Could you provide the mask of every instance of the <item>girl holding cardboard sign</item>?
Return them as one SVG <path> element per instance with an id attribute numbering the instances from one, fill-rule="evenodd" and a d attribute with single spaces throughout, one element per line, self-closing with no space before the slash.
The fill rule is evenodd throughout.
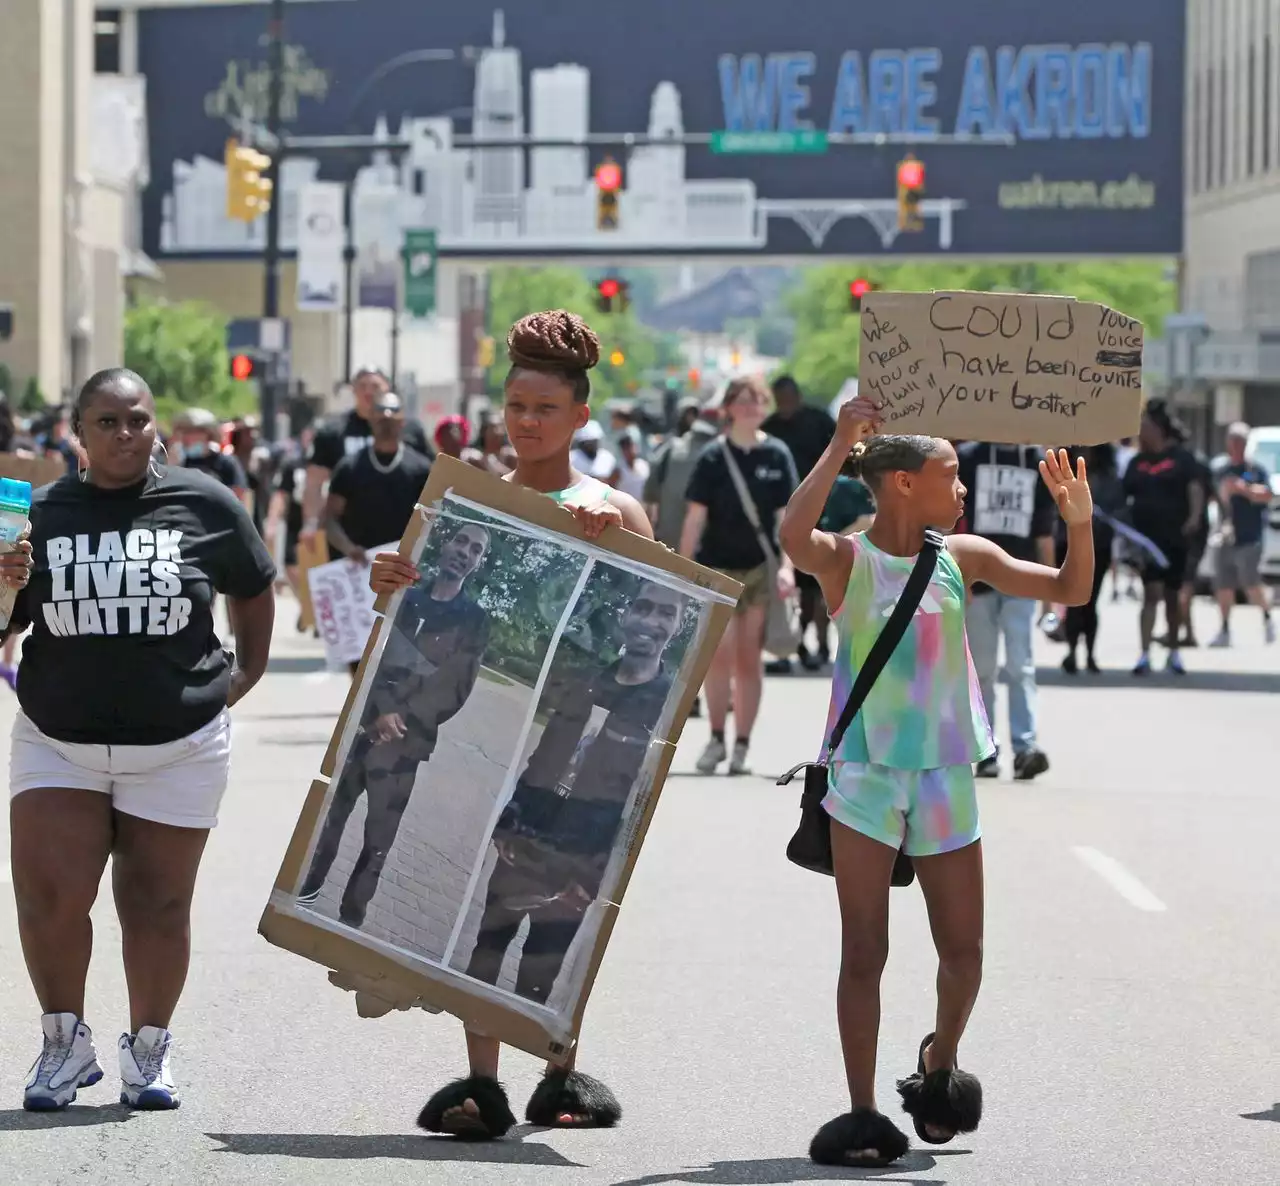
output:
<path id="1" fill-rule="evenodd" d="M 503 479 L 544 494 L 574 514 L 590 538 L 598 537 L 611 523 L 652 540 L 653 532 L 647 515 L 638 500 L 572 468 L 570 456 L 574 433 L 590 419 L 588 372 L 599 360 L 599 339 L 579 317 L 561 310 L 528 315 L 514 325 L 507 339 L 512 366 L 505 383 L 505 424 L 516 455 L 516 469 Z M 497 1079 L 501 1043 L 496 1039 L 467 1030 L 469 1074 L 434 1093 L 422 1110 L 417 1123 L 425 1129 L 475 1141 L 502 1137 L 515 1123 L 505 1091 Z M 606 1085 L 574 1069 L 572 1057 L 566 1067 L 550 1065 L 527 1105 L 526 1120 L 542 1127 L 610 1127 L 620 1119 L 622 1109 Z M 415 583 L 420 577 L 414 565 L 394 551 L 375 556 L 369 581 L 377 594 L 390 593 Z"/>
<path id="2" fill-rule="evenodd" d="M 842 918 L 842 954 L 837 1011 L 852 1108 L 817 1131 L 809 1155 L 820 1164 L 885 1166 L 906 1154 L 908 1139 L 876 1106 L 874 1080 L 880 1013 L 880 981 L 888 949 L 889 888 L 900 847 L 912 860 L 925 896 L 939 961 L 937 1017 L 934 1028 L 922 1042 L 914 1072 L 897 1087 L 920 1140 L 939 1145 L 976 1128 L 981 1116 L 982 1089 L 976 1077 L 958 1069 L 957 1049 L 978 993 L 981 976 L 983 916 L 982 851 L 972 764 L 992 753 L 993 743 L 964 631 L 966 589 L 979 580 L 1013 596 L 1077 605 L 1088 601 L 1093 576 L 1092 505 L 1082 460 L 1073 474 L 1065 451 L 1047 452 L 1039 468 L 1067 525 L 1068 551 L 1060 569 L 1014 559 L 989 540 L 967 534 L 942 540 L 928 529 L 951 529 L 963 513 L 966 490 L 959 479 L 957 453 L 948 441 L 924 436 L 878 435 L 877 409 L 867 398 L 843 406 L 834 440 L 788 504 L 780 539 L 798 568 L 817 576 L 839 632 L 831 721 L 840 718 L 855 679 L 923 556 L 933 568 L 899 642 L 830 758 L 826 798 L 834 871 Z M 876 496 L 877 520 L 867 532 L 842 537 L 815 529 L 834 481 L 849 460 Z"/>

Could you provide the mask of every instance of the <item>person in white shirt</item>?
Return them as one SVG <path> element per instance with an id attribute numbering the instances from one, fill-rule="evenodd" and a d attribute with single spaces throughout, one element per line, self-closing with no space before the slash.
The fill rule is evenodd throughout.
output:
<path id="1" fill-rule="evenodd" d="M 618 466 L 617 457 L 610 451 L 601 446 L 605 436 L 602 426 L 596 420 L 590 420 L 575 432 L 570 457 L 571 466 L 581 473 L 605 482 L 609 482 Z"/>
<path id="2" fill-rule="evenodd" d="M 643 502 L 643 492 L 650 473 L 650 463 L 639 455 L 641 439 L 639 430 L 632 425 L 620 435 L 618 442 L 620 457 L 610 480 L 611 485 Z"/>

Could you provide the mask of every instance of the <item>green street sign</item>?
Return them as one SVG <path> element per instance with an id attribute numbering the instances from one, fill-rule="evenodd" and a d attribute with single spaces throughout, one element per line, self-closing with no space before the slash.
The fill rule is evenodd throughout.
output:
<path id="1" fill-rule="evenodd" d="M 405 231 L 403 251 L 404 269 L 404 306 L 407 313 L 413 318 L 424 318 L 430 316 L 436 309 L 437 232 L 433 229 L 410 229 Z"/>
<path id="2" fill-rule="evenodd" d="M 800 130 L 795 131 L 734 132 L 724 131 L 713 132 L 710 145 L 712 153 L 723 154 L 824 154 L 828 148 L 828 134 L 823 130 Z"/>

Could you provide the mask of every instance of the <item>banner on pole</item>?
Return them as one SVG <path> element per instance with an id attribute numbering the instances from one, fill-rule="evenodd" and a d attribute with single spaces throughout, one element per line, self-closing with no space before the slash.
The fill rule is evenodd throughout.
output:
<path id="1" fill-rule="evenodd" d="M 343 220 L 343 188 L 340 183 L 314 182 L 302 187 L 299 197 L 297 268 L 297 307 L 299 311 L 331 312 L 340 309 L 344 303 L 343 251 L 345 238 Z"/>
<path id="2" fill-rule="evenodd" d="M 410 229 L 405 232 L 403 253 L 404 261 L 404 299 L 406 312 L 413 318 L 425 318 L 434 313 L 436 306 L 437 235 L 435 229 Z"/>

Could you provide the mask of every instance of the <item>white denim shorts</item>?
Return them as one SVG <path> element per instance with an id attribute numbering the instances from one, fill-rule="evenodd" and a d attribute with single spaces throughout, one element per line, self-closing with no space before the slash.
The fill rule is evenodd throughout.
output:
<path id="1" fill-rule="evenodd" d="M 20 710 L 15 720 L 12 733 L 10 772 L 11 798 L 30 790 L 44 788 L 81 789 L 111 795 L 113 807 L 124 814 L 162 824 L 206 830 L 216 826 L 218 810 L 228 784 L 231 743 L 231 716 L 225 708 L 214 720 L 183 739 L 158 745 L 105 745 L 66 743 L 47 736 Z"/>

